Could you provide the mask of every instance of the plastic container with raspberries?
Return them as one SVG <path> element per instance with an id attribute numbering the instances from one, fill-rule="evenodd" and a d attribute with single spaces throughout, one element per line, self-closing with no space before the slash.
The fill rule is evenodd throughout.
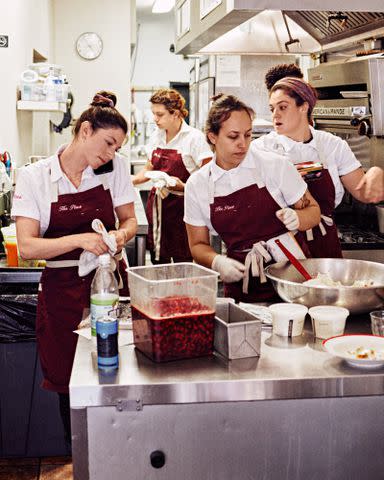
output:
<path id="1" fill-rule="evenodd" d="M 155 362 L 161 362 L 209 355 L 213 354 L 213 347 L 218 273 L 190 262 L 160 265 L 128 268 L 129 285 L 131 298 L 132 324 L 135 347 Z"/>

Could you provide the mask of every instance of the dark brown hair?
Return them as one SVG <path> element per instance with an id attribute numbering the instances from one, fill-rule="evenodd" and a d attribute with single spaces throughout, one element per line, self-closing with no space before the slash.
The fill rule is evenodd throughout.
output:
<path id="1" fill-rule="evenodd" d="M 286 77 L 290 77 L 303 78 L 303 74 L 300 68 L 296 64 L 293 63 L 289 64 L 279 64 L 272 67 L 268 70 L 265 76 L 265 84 L 268 90 L 271 90 L 275 83 L 281 79 Z"/>
<path id="2" fill-rule="evenodd" d="M 222 125 L 230 116 L 232 112 L 239 111 L 237 112 L 245 111 L 249 116 L 252 122 L 255 115 L 254 110 L 239 99 L 233 95 L 228 95 L 220 93 L 212 97 L 213 103 L 208 114 L 205 127 L 205 132 L 207 141 L 212 147 L 213 145 L 208 136 L 209 132 L 218 135 Z"/>
<path id="3" fill-rule="evenodd" d="M 188 115 L 188 111 L 185 107 L 185 99 L 180 93 L 173 89 L 160 89 L 151 96 L 150 101 L 153 104 L 162 104 L 167 109 L 170 114 L 174 113 L 175 111 L 179 111 L 182 118 L 186 118 Z"/>
<path id="4" fill-rule="evenodd" d="M 73 131 L 75 138 L 78 134 L 82 123 L 86 121 L 90 123 L 93 130 L 113 128 L 121 128 L 124 132 L 126 134 L 128 130 L 128 126 L 126 120 L 118 111 L 115 107 L 117 100 L 116 95 L 111 92 L 105 91 L 99 91 L 94 96 L 89 108 L 83 112 L 77 120 Z"/>

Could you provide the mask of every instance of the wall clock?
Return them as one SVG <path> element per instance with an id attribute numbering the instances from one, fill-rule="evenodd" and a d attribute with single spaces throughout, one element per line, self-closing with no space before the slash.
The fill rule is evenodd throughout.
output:
<path id="1" fill-rule="evenodd" d="M 85 32 L 79 36 L 76 42 L 76 49 L 78 54 L 83 58 L 87 60 L 93 60 L 98 58 L 102 51 L 103 47 L 103 43 L 101 37 L 97 33 L 93 32 Z"/>

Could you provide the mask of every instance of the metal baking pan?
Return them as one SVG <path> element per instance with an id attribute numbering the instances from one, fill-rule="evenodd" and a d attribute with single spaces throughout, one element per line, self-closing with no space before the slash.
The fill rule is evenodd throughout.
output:
<path id="1" fill-rule="evenodd" d="M 227 359 L 236 359 L 260 356 L 261 334 L 262 320 L 233 303 L 217 303 L 216 307 L 214 345 L 215 350 Z"/>

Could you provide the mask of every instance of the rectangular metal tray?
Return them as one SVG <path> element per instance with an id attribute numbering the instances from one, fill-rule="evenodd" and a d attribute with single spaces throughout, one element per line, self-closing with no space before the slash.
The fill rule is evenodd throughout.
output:
<path id="1" fill-rule="evenodd" d="M 262 321 L 254 315 L 233 303 L 217 303 L 216 307 L 214 345 L 215 350 L 223 356 L 230 360 L 235 359 L 260 356 L 261 334 Z"/>

